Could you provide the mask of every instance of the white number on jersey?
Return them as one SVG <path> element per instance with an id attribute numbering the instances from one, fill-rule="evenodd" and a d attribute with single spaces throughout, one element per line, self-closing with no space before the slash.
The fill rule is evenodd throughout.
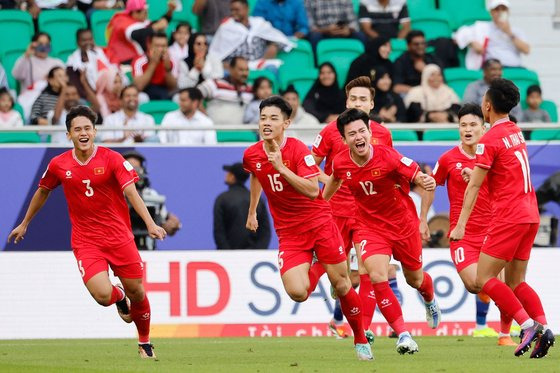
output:
<path id="1" fill-rule="evenodd" d="M 521 151 L 515 151 L 514 153 L 518 159 L 520 163 L 522 172 L 523 173 L 524 187 L 524 193 L 528 193 L 528 192 L 532 191 L 532 186 L 530 178 L 530 168 L 527 154 L 525 150 L 524 149 L 520 152 Z"/>
<path id="2" fill-rule="evenodd" d="M 284 264 L 282 256 L 284 253 L 284 251 L 282 251 L 278 253 L 278 263 L 279 269 L 283 269 L 282 268 Z"/>
<path id="3" fill-rule="evenodd" d="M 91 180 L 87 179 L 86 180 L 82 180 L 82 184 L 83 182 L 86 186 L 86 190 L 85 195 L 88 197 L 90 197 L 94 195 L 94 191 L 92 187 L 90 186 Z"/>
<path id="4" fill-rule="evenodd" d="M 374 185 L 372 181 L 368 181 L 362 182 L 360 180 L 360 185 L 361 185 L 366 195 L 370 196 L 371 195 L 377 194 L 377 193 L 374 189 Z"/>
<path id="5" fill-rule="evenodd" d="M 271 186 L 272 190 L 276 192 L 280 192 L 283 191 L 283 185 L 281 181 L 279 180 L 280 176 L 280 174 L 278 174 L 270 175 L 270 174 L 266 176 L 268 176 Z"/>
<path id="6" fill-rule="evenodd" d="M 455 250 L 454 260 L 456 265 L 463 262 L 465 259 L 464 252 L 464 248 L 462 247 L 460 247 Z"/>

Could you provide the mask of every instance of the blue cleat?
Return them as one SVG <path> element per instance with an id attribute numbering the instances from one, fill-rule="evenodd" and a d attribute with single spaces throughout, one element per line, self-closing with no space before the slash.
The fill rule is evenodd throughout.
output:
<path id="1" fill-rule="evenodd" d="M 534 322 L 534 324 L 531 328 L 523 329 L 523 336 L 521 342 L 515 350 L 514 355 L 517 356 L 521 356 L 530 349 L 532 342 L 536 340 L 542 332 L 543 328 L 540 323 Z"/>
<path id="2" fill-rule="evenodd" d="M 441 321 L 441 311 L 437 302 L 435 298 L 430 302 L 428 303 L 425 302 L 426 314 L 426 319 L 430 328 L 435 329 L 438 327 Z"/>
<path id="3" fill-rule="evenodd" d="M 356 344 L 355 347 L 358 359 L 359 360 L 365 361 L 374 360 L 370 345 L 367 343 L 363 344 Z"/>
<path id="4" fill-rule="evenodd" d="M 555 337 L 550 329 L 548 329 L 538 337 L 537 341 L 533 350 L 529 358 L 542 358 L 546 356 L 549 348 L 553 346 L 555 341 Z"/>
<path id="5" fill-rule="evenodd" d="M 413 340 L 409 332 L 403 332 L 405 333 L 401 333 L 397 342 L 396 349 L 398 353 L 402 355 L 406 353 L 411 354 L 415 354 L 413 353 L 418 352 L 418 347 L 417 343 Z"/>

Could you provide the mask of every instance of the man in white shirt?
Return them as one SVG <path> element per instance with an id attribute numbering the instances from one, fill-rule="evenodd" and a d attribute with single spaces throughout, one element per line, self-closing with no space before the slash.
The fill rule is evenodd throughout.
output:
<path id="1" fill-rule="evenodd" d="M 161 125 L 161 129 L 170 126 L 199 126 L 212 128 L 214 124 L 210 118 L 198 110 L 198 108 L 202 100 L 202 95 L 199 89 L 191 87 L 180 90 L 178 94 L 179 100 L 179 110 L 173 111 L 166 114 L 163 119 Z M 217 144 L 216 132 L 212 130 L 196 130 L 174 131 L 158 131 L 159 138 L 161 143 L 171 143 L 185 145 L 202 145 Z"/>
<path id="2" fill-rule="evenodd" d="M 139 91 L 135 86 L 129 85 L 122 90 L 121 97 L 122 109 L 104 118 L 103 124 L 103 128 L 119 127 L 123 125 L 131 129 L 124 131 L 120 130 L 110 131 L 100 131 L 100 136 L 102 141 L 108 143 L 124 143 L 128 144 L 136 142 L 157 141 L 157 137 L 154 130 L 135 130 L 135 127 L 149 125 L 155 126 L 155 122 L 152 116 L 138 111 L 138 107 L 139 103 L 138 98 Z"/>

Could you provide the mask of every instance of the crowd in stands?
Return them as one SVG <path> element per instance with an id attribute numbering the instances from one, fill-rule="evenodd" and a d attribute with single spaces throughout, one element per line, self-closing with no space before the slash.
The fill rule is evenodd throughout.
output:
<path id="1" fill-rule="evenodd" d="M 297 130 L 299 125 L 330 122 L 345 109 L 344 83 L 362 75 L 370 77 L 376 90 L 374 115 L 385 123 L 402 122 L 448 123 L 456 121 L 458 108 L 464 102 L 480 102 L 491 80 L 502 76 L 504 68 L 522 68 L 521 55 L 530 53 L 530 45 L 522 30 L 509 23 L 509 0 L 487 0 L 488 19 L 460 27 L 452 36 L 428 40 L 424 32 L 411 26 L 414 17 L 405 0 L 361 0 L 358 9 L 352 0 L 221 0 L 169 1 L 163 16 L 149 19 L 149 4 L 144 0 L 1 0 L 1 9 L 22 9 L 31 14 L 36 31 L 22 55 L 6 70 L 0 65 L 0 126 L 43 125 L 63 125 L 66 113 L 72 106 L 86 103 L 99 114 L 99 124 L 106 126 L 126 126 L 129 130 L 100 132 L 101 141 L 130 143 L 147 141 L 188 144 L 214 144 L 217 140 L 215 131 L 158 131 L 139 131 L 135 127 L 154 124 L 154 117 L 141 111 L 141 106 L 149 101 L 172 100 L 178 104 L 178 109 L 167 113 L 161 122 L 162 126 L 204 126 L 258 123 L 258 107 L 261 101 L 275 93 L 281 93 L 293 107 L 291 134 L 306 137 L 305 133 Z M 106 27 L 106 47 L 97 46 L 91 28 L 84 27 L 76 30 L 76 49 L 64 57 L 54 53 L 52 36 L 39 28 L 41 16 L 53 9 L 71 9 L 75 12 L 83 12 L 88 25 L 98 11 L 115 10 Z M 312 65 L 318 66 L 315 79 L 305 90 L 296 84 L 280 85 L 285 57 L 300 50 L 305 43 L 310 46 Z M 348 39 L 348 44 L 359 43 L 362 53 L 356 54 L 342 70 L 339 64 L 318 58 L 322 40 Z M 541 109 L 542 93 L 538 84 L 523 88 L 527 108 L 524 112 L 519 104 L 511 114 L 527 123 L 551 121 L 550 115 Z M 482 69 L 482 79 L 470 82 L 462 95 L 445 82 L 445 69 L 459 66 L 458 49 L 466 49 L 465 67 L 474 70 Z M 177 10 L 197 18 L 194 24 L 173 18 Z M 407 46 L 398 57 L 394 55 L 393 44 Z M 66 142 L 66 136 L 51 135 L 50 142 Z M 18 82 L 9 87 L 8 74 Z M 187 3 L 192 9 L 182 9 Z"/>

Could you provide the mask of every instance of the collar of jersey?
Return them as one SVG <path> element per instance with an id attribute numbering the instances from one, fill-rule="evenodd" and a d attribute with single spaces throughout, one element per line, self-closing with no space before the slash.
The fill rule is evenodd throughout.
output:
<path id="1" fill-rule="evenodd" d="M 281 150 L 283 149 L 287 141 L 288 137 L 286 136 L 285 135 L 283 141 L 279 146 Z M 262 147 L 266 154 L 265 142 L 263 139 L 262 146 Z"/>
<path id="2" fill-rule="evenodd" d="M 510 122 L 509 116 L 507 116 L 505 117 L 500 119 L 495 122 L 494 123 L 492 126 L 493 127 L 500 124 Z"/>
<path id="3" fill-rule="evenodd" d="M 98 146 L 94 145 L 94 150 L 91 156 L 83 163 L 76 157 L 75 153 L 75 149 L 72 149 L 72 154 L 73 158 L 79 165 L 84 166 L 88 164 L 95 156 L 98 148 Z"/>
<path id="4" fill-rule="evenodd" d="M 353 159 L 352 154 L 350 149 L 349 148 L 350 154 L 350 158 L 355 165 L 359 167 L 363 167 L 367 165 L 370 162 L 374 155 L 374 150 L 373 145 L 370 144 L 370 156 L 366 162 L 363 163 L 365 164 L 360 165 Z"/>
<path id="5" fill-rule="evenodd" d="M 458 147 L 460 152 L 469 159 L 476 159 L 476 156 L 472 156 L 467 153 L 462 147 L 462 144 L 459 144 Z"/>

